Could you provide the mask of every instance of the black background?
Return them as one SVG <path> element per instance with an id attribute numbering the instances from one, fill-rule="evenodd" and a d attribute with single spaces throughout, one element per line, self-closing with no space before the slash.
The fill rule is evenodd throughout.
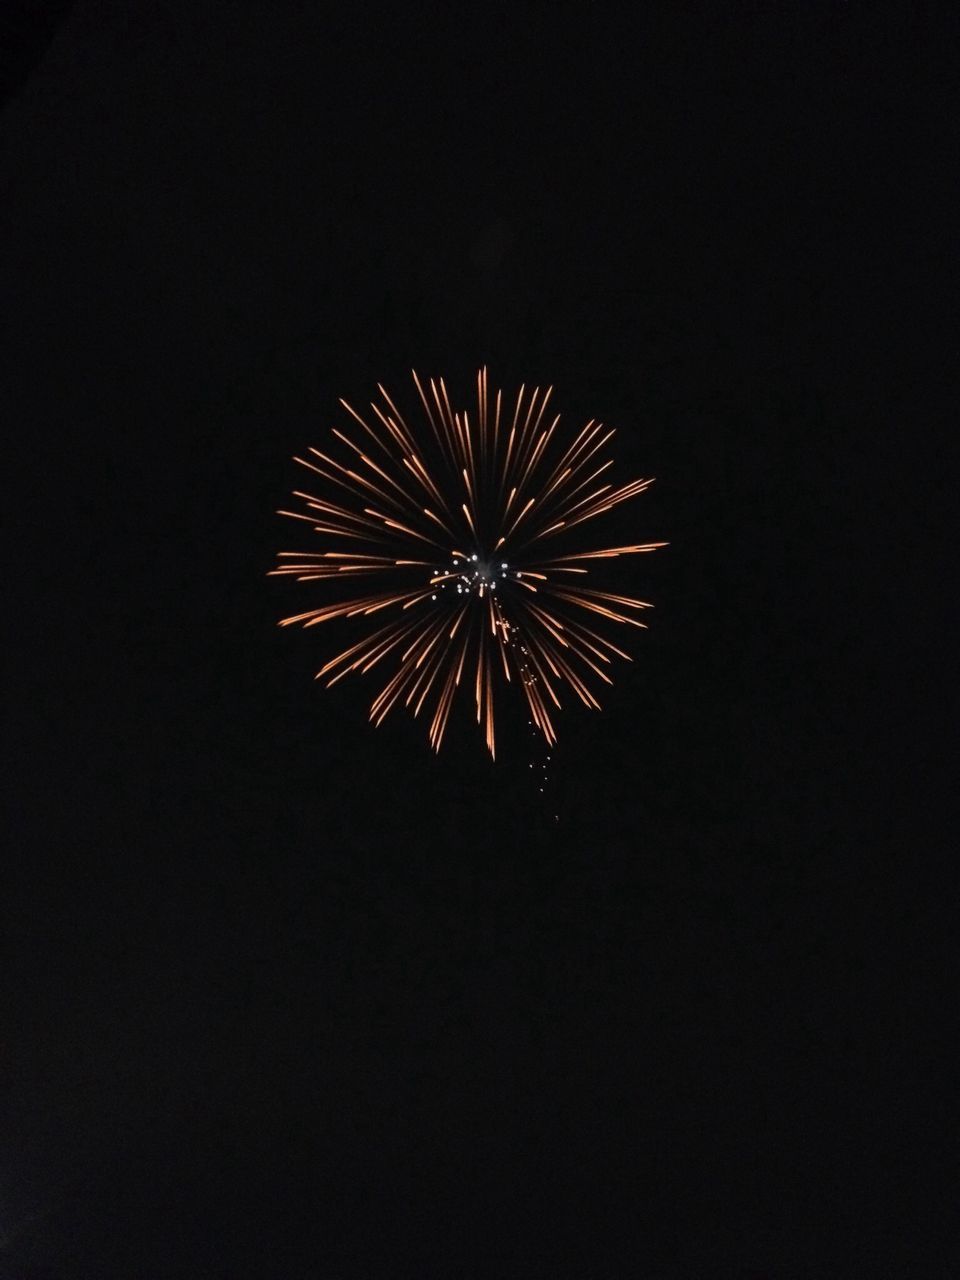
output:
<path id="1" fill-rule="evenodd" d="M 8 9 L 3 117 L 4 417 L 11 456 L 7 796 L 13 832 L 4 863 L 0 1276 L 6 1277 L 944 1277 L 957 1274 L 951 910 L 937 801 L 948 776 L 945 577 L 933 569 L 946 528 L 946 432 L 929 433 L 957 355 L 939 353 L 952 230 L 948 207 L 956 23 L 932 4 L 667 5 L 617 20 L 583 6 L 377 7 L 82 0 Z M 348 681 L 325 694 L 310 678 L 334 638 L 275 627 L 311 600 L 265 575 L 291 534 L 274 512 L 299 480 L 290 458 L 338 424 L 337 397 L 366 402 L 379 380 L 409 403 L 411 365 L 466 391 L 480 362 L 499 386 L 551 383 L 568 426 L 596 416 L 617 426 L 617 475 L 659 478 L 611 523 L 624 540 L 670 539 L 670 549 L 623 564 L 623 583 L 658 606 L 599 714 L 564 712 L 546 807 L 530 785 L 521 735 L 492 766 L 467 722 L 434 759 L 420 723 L 366 724 L 369 690 Z"/>

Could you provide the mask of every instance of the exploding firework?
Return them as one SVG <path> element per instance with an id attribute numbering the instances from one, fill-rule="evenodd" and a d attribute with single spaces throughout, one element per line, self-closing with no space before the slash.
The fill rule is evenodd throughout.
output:
<path id="1" fill-rule="evenodd" d="M 491 396 L 485 368 L 478 373 L 476 410 L 453 411 L 444 379 L 423 384 L 413 372 L 424 420 L 419 433 L 409 426 L 383 387 L 367 418 L 341 400 L 354 425 L 349 433 L 334 427 L 332 434 L 350 452 L 342 462 L 314 447 L 296 461 L 324 482 L 318 493 L 294 491 L 305 510 L 279 513 L 309 524 L 321 541 L 317 550 L 280 552 L 274 574 L 306 581 L 366 579 L 366 588 L 282 620 L 280 625 L 312 626 L 338 618 L 377 619 L 367 632 L 327 662 L 316 675 L 330 686 L 347 675 L 388 663 L 393 673 L 372 702 L 369 718 L 377 724 L 401 701 L 417 716 L 426 703 L 432 710 L 428 739 L 439 750 L 460 682 L 472 687 L 476 713 L 491 755 L 495 755 L 494 689 L 502 682 L 522 690 L 533 723 L 551 746 L 557 740 L 552 719 L 565 685 L 588 707 L 600 708 L 589 682 L 595 677 L 609 685 L 612 656 L 631 659 L 596 628 L 607 622 L 645 627 L 635 614 L 652 606 L 647 602 L 587 586 L 591 562 L 651 551 L 666 543 L 647 543 L 551 554 L 569 532 L 643 492 L 653 481 L 641 478 L 618 487 L 602 479 L 613 463 L 601 455 L 615 431 L 591 419 L 565 447 L 556 441 L 559 414 L 546 424 L 551 390 L 521 388 L 512 406 L 505 405 L 500 390 Z"/>

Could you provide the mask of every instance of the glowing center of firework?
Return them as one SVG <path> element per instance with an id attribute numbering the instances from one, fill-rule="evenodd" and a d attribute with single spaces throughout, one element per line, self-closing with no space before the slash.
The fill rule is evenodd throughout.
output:
<path id="1" fill-rule="evenodd" d="M 473 567 L 473 578 L 495 586 L 497 579 L 505 577 L 508 570 L 507 562 L 477 557 L 472 559 Z"/>
<path id="2" fill-rule="evenodd" d="M 510 571 L 508 562 L 486 557 L 479 553 L 474 553 L 469 559 L 460 561 L 458 565 L 457 586 L 461 594 L 465 591 L 476 591 L 483 595 L 485 590 L 496 590 L 498 580 L 508 578 Z"/>
<path id="3" fill-rule="evenodd" d="M 448 569 L 436 569 L 431 580 L 438 592 L 448 590 L 448 594 L 463 596 L 473 593 L 482 596 L 488 591 L 495 591 L 498 583 L 510 578 L 520 578 L 521 574 L 511 568 L 508 562 L 479 552 L 468 556 L 462 553 L 454 552 Z"/>

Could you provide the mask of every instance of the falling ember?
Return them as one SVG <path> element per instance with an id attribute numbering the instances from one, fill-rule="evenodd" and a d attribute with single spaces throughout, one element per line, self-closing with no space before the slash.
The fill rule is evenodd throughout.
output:
<path id="1" fill-rule="evenodd" d="M 335 618 L 372 618 L 369 632 L 327 662 L 316 675 L 331 685 L 353 671 L 364 673 L 386 660 L 392 674 L 371 704 L 370 719 L 378 725 L 400 701 L 416 715 L 430 707 L 429 740 L 439 750 L 457 690 L 467 688 L 491 755 L 495 755 L 494 687 L 521 689 L 533 725 L 551 747 L 557 741 L 552 716 L 566 687 L 591 709 L 600 706 L 587 681 L 610 683 L 611 656 L 630 657 L 595 628 L 605 620 L 642 628 L 638 613 L 651 607 L 647 602 L 586 586 L 590 562 L 656 550 L 667 543 L 645 543 L 551 554 L 567 533 L 645 491 L 653 480 L 639 479 L 618 487 L 602 478 L 613 464 L 598 457 L 614 432 L 591 420 L 566 447 L 552 443 L 560 418 L 544 418 L 552 390 L 521 388 L 512 409 L 488 389 L 486 368 L 478 372 L 476 408 L 453 412 L 444 380 L 423 382 L 412 373 L 425 421 L 412 429 L 382 386 L 366 417 L 341 400 L 353 423 L 331 432 L 352 455 L 341 461 L 315 448 L 295 460 L 321 481 L 316 492 L 294 491 L 302 509 L 279 514 L 309 523 L 321 541 L 313 551 L 282 551 L 271 574 L 303 581 L 367 579 L 366 589 L 283 619 L 279 625 L 313 626 Z"/>

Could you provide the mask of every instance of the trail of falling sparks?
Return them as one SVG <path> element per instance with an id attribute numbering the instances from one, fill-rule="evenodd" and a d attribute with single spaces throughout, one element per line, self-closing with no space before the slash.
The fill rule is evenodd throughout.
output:
<path id="1" fill-rule="evenodd" d="M 478 372 L 476 410 L 453 410 L 444 380 L 413 378 L 429 432 L 411 429 L 383 386 L 366 416 L 341 399 L 353 425 L 331 433 L 350 454 L 342 461 L 313 447 L 295 461 L 324 482 L 322 494 L 293 491 L 304 509 L 278 513 L 308 524 L 321 539 L 320 550 L 280 552 L 272 574 L 306 582 L 367 578 L 375 589 L 281 619 L 280 625 L 312 626 L 335 619 L 377 617 L 377 626 L 326 662 L 316 675 L 330 686 L 352 672 L 365 673 L 392 655 L 396 667 L 370 706 L 370 719 L 378 725 L 401 700 L 416 718 L 432 694 L 433 708 L 427 736 L 438 752 L 465 669 L 470 668 L 475 712 L 491 756 L 496 758 L 495 689 L 501 670 L 508 685 L 522 689 L 532 726 L 552 749 L 557 739 L 553 720 L 564 686 L 593 710 L 601 706 L 586 680 L 595 677 L 609 685 L 612 655 L 630 661 L 629 654 L 581 620 L 584 613 L 622 625 L 646 627 L 634 614 L 652 607 L 648 602 L 582 584 L 592 562 L 654 551 L 667 543 L 648 542 L 543 556 L 541 546 L 644 492 L 653 481 L 641 478 L 619 487 L 600 479 L 614 463 L 597 457 L 615 433 L 591 419 L 565 448 L 551 450 L 560 415 L 544 423 L 553 388 L 520 389 L 511 408 L 498 389 L 491 399 L 485 367 Z"/>

